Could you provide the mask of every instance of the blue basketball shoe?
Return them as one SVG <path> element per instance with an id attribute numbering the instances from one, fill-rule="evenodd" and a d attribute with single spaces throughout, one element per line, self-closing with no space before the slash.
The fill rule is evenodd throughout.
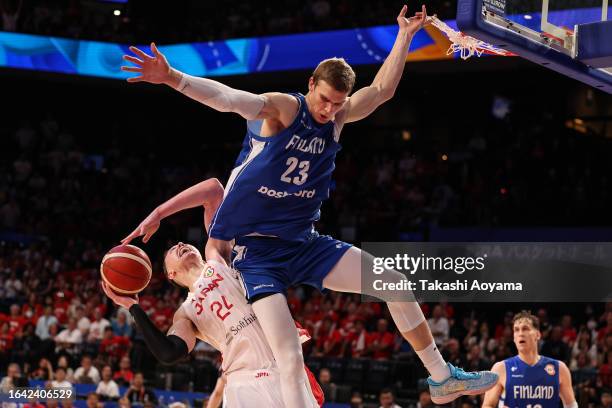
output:
<path id="1" fill-rule="evenodd" d="M 498 381 L 499 376 L 491 371 L 471 372 L 465 372 L 462 368 L 457 368 L 448 363 L 451 374 L 449 378 L 439 383 L 432 380 L 431 377 L 427 379 L 430 389 L 431 398 L 434 403 L 439 405 L 448 403 L 463 395 L 479 395 L 491 389 Z"/>

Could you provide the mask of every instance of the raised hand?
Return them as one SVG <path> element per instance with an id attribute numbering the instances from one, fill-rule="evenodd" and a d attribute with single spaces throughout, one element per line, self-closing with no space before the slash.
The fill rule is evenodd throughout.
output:
<path id="1" fill-rule="evenodd" d="M 157 84 L 167 83 L 170 77 L 170 66 L 164 55 L 159 51 L 154 43 L 151 43 L 150 48 L 153 55 L 149 55 L 136 47 L 132 46 L 129 48 L 137 57 L 130 55 L 124 55 L 123 59 L 136 65 L 134 66 L 121 66 L 122 71 L 138 73 L 140 76 L 131 77 L 126 80 L 129 82 L 140 82 L 142 81 Z"/>
<path id="2" fill-rule="evenodd" d="M 422 5 L 422 8 L 420 12 L 416 12 L 413 17 L 405 18 L 408 9 L 407 5 L 404 5 L 397 18 L 397 21 L 400 29 L 404 29 L 411 35 L 413 35 L 424 26 L 426 25 L 427 19 L 427 13 L 425 5 Z"/>
<path id="3" fill-rule="evenodd" d="M 105 283 L 107 282 L 102 281 L 101 284 L 103 290 L 107 297 L 108 297 L 117 305 L 129 309 L 133 305 L 139 303 L 138 295 L 122 295 L 115 292 Z"/>
<path id="4" fill-rule="evenodd" d="M 161 217 L 157 209 L 150 213 L 139 225 L 133 232 L 123 239 L 121 240 L 122 244 L 126 245 L 130 243 L 133 239 L 140 236 L 144 236 L 142 240 L 146 244 L 151 237 L 158 229 L 160 225 Z"/>

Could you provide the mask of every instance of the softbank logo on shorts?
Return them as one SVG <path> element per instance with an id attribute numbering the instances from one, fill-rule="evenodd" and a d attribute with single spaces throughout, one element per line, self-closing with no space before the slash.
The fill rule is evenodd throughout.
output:
<path id="1" fill-rule="evenodd" d="M 313 198 L 316 192 L 316 189 L 310 190 L 301 190 L 292 194 L 285 191 L 278 191 L 269 188 L 265 186 L 261 186 L 258 190 L 258 192 L 264 195 L 274 198 L 284 198 L 292 195 L 299 198 Z"/>
<path id="2" fill-rule="evenodd" d="M 253 290 L 258 290 L 262 288 L 270 288 L 274 287 L 274 284 L 261 284 L 254 287 L 253 286 Z"/>

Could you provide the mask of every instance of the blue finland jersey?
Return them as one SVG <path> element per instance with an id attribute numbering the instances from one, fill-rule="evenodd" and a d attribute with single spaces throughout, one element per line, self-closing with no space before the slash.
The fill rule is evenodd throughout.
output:
<path id="1" fill-rule="evenodd" d="M 506 373 L 505 398 L 504 396 L 503 406 L 511 408 L 558 408 L 560 399 L 559 394 L 559 361 L 546 357 L 540 355 L 540 360 L 533 366 L 529 366 L 517 356 L 504 360 Z"/>
<path id="2" fill-rule="evenodd" d="M 251 234 L 269 235 L 292 241 L 305 241 L 313 231 L 313 223 L 319 219 L 322 201 L 328 198 L 330 185 L 336 154 L 341 148 L 334 137 L 334 121 L 322 125 L 316 122 L 308 110 L 304 96 L 300 94 L 294 94 L 300 105 L 296 118 L 290 126 L 278 134 L 271 137 L 259 137 L 261 121 L 249 123 L 246 138 L 226 187 L 224 199 L 212 221 L 210 236 L 218 239 L 229 240 Z"/>

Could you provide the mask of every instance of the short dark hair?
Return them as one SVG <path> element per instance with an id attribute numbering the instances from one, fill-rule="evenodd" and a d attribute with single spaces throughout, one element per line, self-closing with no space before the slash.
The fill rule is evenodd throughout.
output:
<path id="1" fill-rule="evenodd" d="M 534 315 L 529 311 L 524 310 L 514 315 L 514 316 L 512 321 L 513 325 L 519 320 L 525 319 L 531 322 L 533 328 L 540 330 L 540 325 L 538 317 Z"/>
<path id="2" fill-rule="evenodd" d="M 393 395 L 394 394 L 391 388 L 383 388 L 380 392 L 381 396 L 383 394 L 389 394 L 389 393 Z"/>

